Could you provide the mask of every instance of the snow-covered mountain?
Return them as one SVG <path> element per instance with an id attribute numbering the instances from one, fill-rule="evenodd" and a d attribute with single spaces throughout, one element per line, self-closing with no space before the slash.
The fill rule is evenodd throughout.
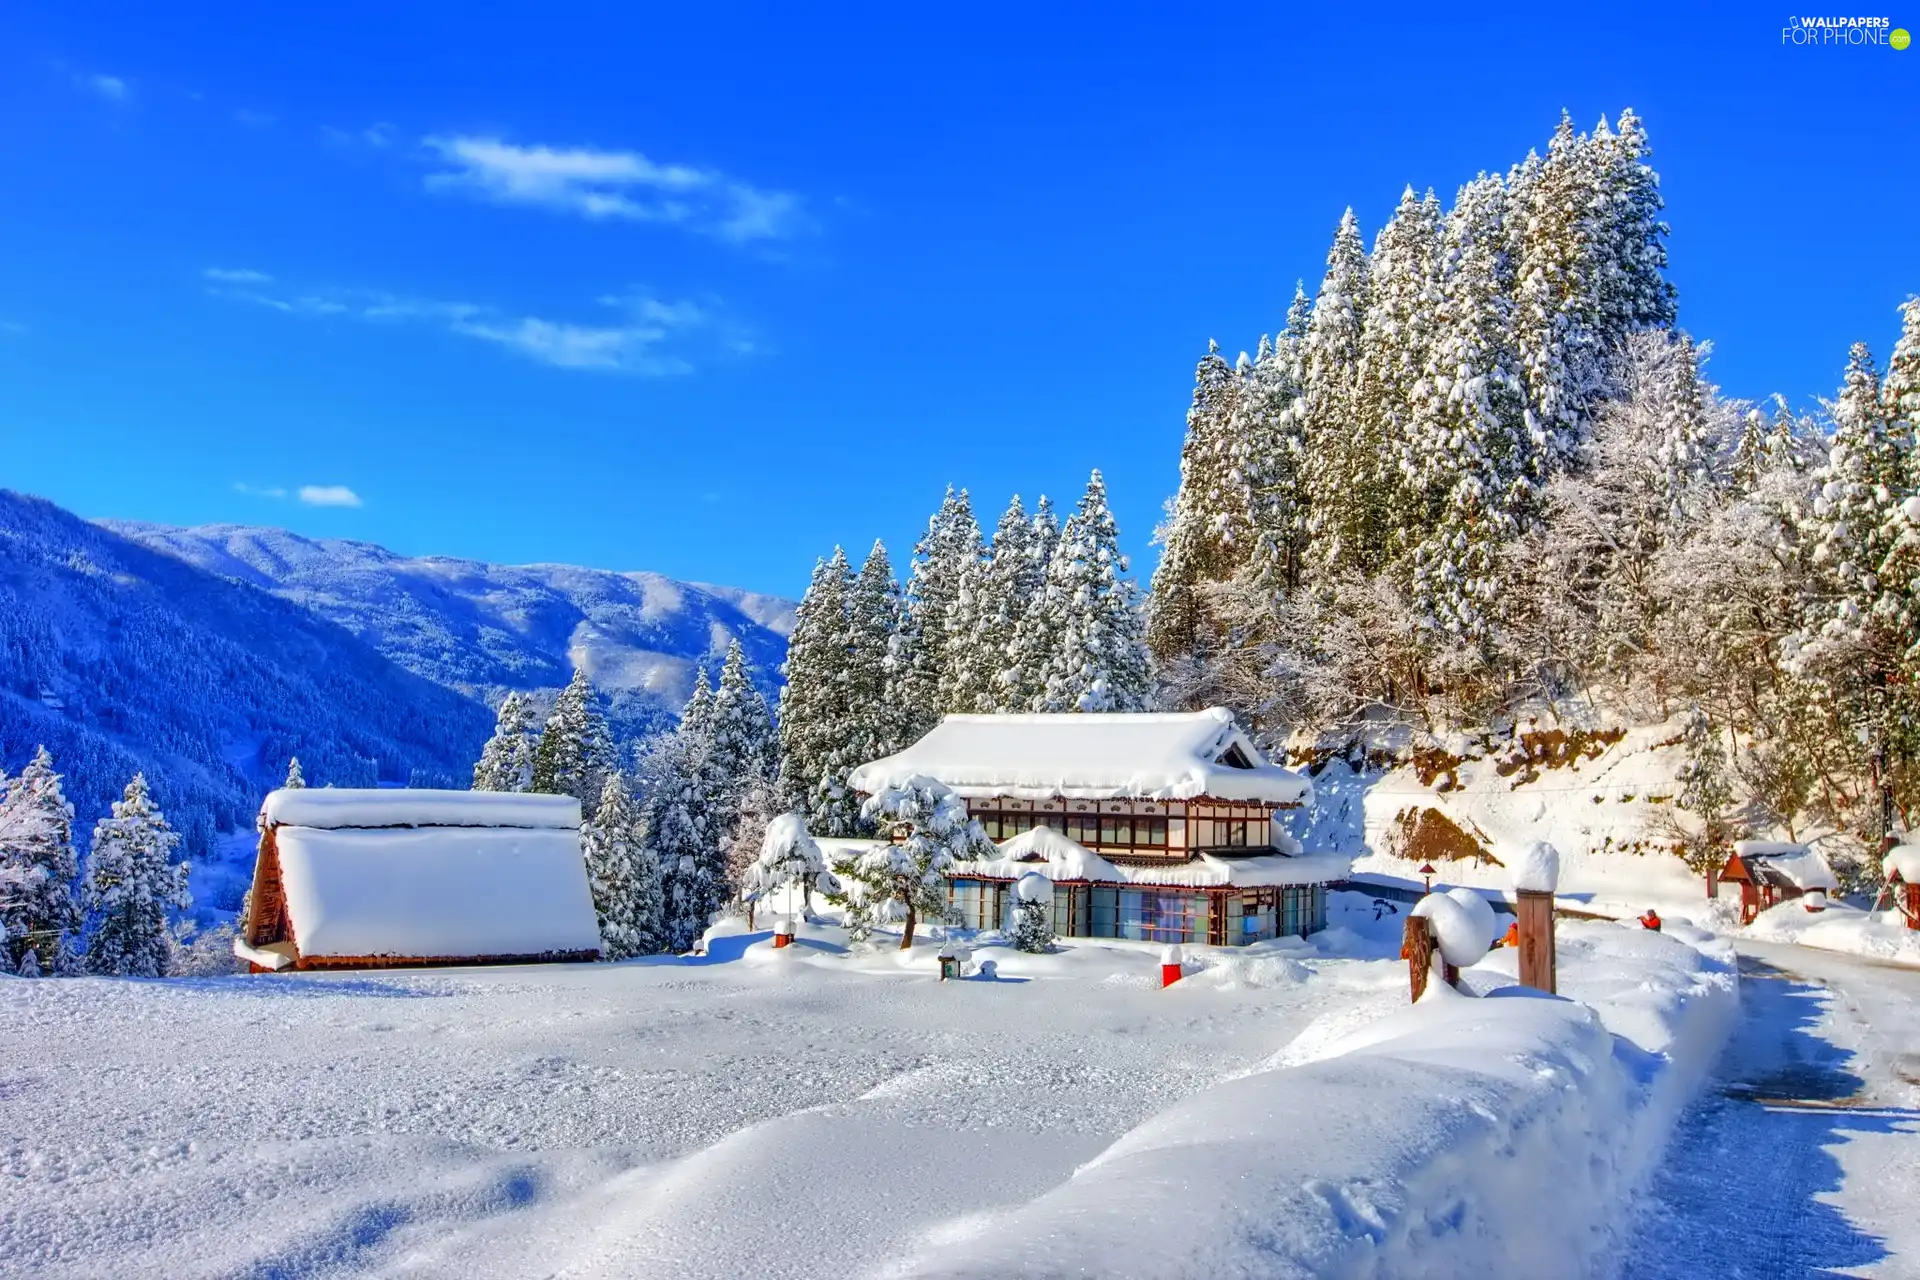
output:
<path id="1" fill-rule="evenodd" d="M 229 525 L 182 528 L 107 520 L 105 527 L 212 572 L 277 594 L 338 623 L 411 672 L 475 697 L 494 702 L 507 690 L 553 690 L 564 684 L 580 664 L 610 700 L 616 731 L 630 736 L 665 723 L 683 706 L 700 665 L 714 675 L 730 641 L 738 637 L 765 690 L 776 689 L 795 602 L 731 588 L 681 582 L 654 573 L 609 571 L 561 565 L 503 566 L 446 557 L 407 557 L 365 542 L 309 538 L 277 529 Z"/>
<path id="2" fill-rule="evenodd" d="M 106 529 L 42 500 L 0 490 L 0 765 L 15 772 L 41 744 L 49 749 L 76 809 L 76 832 L 84 848 L 91 827 L 136 771 L 145 771 L 164 810 L 198 857 L 212 852 L 216 830 L 248 829 L 261 796 L 284 776 L 289 755 L 298 754 L 314 783 L 463 785 L 492 721 L 487 709 L 472 699 L 406 670 L 342 627 L 253 585 L 223 577 Z"/>

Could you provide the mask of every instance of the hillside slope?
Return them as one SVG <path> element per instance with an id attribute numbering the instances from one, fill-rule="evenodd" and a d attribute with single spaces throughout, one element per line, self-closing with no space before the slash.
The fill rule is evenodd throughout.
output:
<path id="1" fill-rule="evenodd" d="M 343 628 L 259 588 L 225 578 L 96 525 L 43 500 L 0 489 L 0 763 L 16 771 L 39 743 L 50 748 L 75 806 L 80 842 L 135 770 L 146 771 L 157 796 L 197 856 L 211 853 L 215 829 L 247 828 L 263 792 L 282 778 L 289 755 L 298 754 L 315 784 L 372 785 L 378 782 L 461 786 L 493 720 L 484 705 L 402 668 Z"/>
<path id="2" fill-rule="evenodd" d="M 629 737 L 668 722 L 683 705 L 700 665 L 714 672 L 730 641 L 738 638 L 764 690 L 775 691 L 795 608 L 793 601 L 722 587 L 679 582 L 655 573 L 608 571 L 561 565 L 502 566 L 446 557 L 407 557 L 364 542 L 309 538 L 275 529 L 228 525 L 181 528 L 109 520 L 104 527 L 217 573 L 283 596 L 339 624 L 415 674 L 492 702 L 508 690 L 549 690 L 564 685 L 577 664 L 610 699 L 617 731 Z"/>

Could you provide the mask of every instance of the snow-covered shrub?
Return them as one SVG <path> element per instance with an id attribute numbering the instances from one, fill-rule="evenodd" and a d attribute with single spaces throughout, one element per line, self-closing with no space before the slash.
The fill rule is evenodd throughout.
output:
<path id="1" fill-rule="evenodd" d="M 803 912 L 809 909 L 812 892 L 832 893 L 840 891 L 840 882 L 828 868 L 819 846 L 808 832 L 800 814 L 786 813 L 773 817 L 767 824 L 758 856 L 746 870 L 742 883 L 742 895 L 754 901 L 768 900 L 776 894 L 788 894 L 797 889 L 803 896 Z"/>
<path id="2" fill-rule="evenodd" d="M 896 909 L 904 922 L 902 950 L 911 946 L 918 919 L 948 920 L 945 872 L 954 862 L 992 847 L 978 823 L 969 816 L 964 801 L 936 779 L 918 775 L 869 797 L 862 808 L 862 817 L 882 830 L 898 832 L 897 843 L 878 844 L 845 865 L 841 891 L 831 898 L 846 907 L 846 928 L 855 941 L 867 939 L 880 924 L 895 918 Z"/>
<path id="3" fill-rule="evenodd" d="M 1052 926 L 1053 883 L 1049 878 L 1037 872 L 1028 872 L 1017 881 L 1015 887 L 1016 901 L 1012 942 L 1015 948 L 1023 952 L 1044 953 L 1051 949 L 1055 938 Z"/>

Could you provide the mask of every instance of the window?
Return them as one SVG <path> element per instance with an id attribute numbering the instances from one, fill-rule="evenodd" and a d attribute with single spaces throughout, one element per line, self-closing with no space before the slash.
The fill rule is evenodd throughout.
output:
<path id="1" fill-rule="evenodd" d="M 1169 819 L 1163 816 L 1081 813 L 1070 814 L 977 810 L 972 813 L 989 839 L 1004 841 L 1029 831 L 1037 825 L 1047 825 L 1076 842 L 1090 847 L 1123 853 L 1135 850 L 1151 852 L 1164 851 L 1168 845 Z"/>
<path id="2" fill-rule="evenodd" d="M 1205 894 L 1150 890 L 1122 890 L 1118 892 L 1118 936 L 1130 939 L 1165 943 L 1206 941 L 1209 934 L 1209 901 Z"/>
<path id="3" fill-rule="evenodd" d="M 1131 846 L 1134 842 L 1134 831 L 1133 820 L 1128 816 L 1103 816 L 1100 822 L 1100 844 L 1108 846 Z"/>

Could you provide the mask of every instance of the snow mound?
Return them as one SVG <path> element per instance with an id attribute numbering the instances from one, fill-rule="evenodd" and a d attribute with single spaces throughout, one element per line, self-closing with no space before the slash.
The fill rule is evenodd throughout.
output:
<path id="1" fill-rule="evenodd" d="M 1517 892 L 1557 892 L 1560 860 L 1558 851 L 1550 842 L 1536 841 L 1528 845 L 1513 866 L 1513 887 Z"/>
<path id="2" fill-rule="evenodd" d="M 1852 954 L 1902 964 L 1920 966 L 1920 931 L 1910 930 L 1899 910 L 1865 912 L 1844 902 L 1829 898 L 1823 911 L 1807 911 L 1804 899 L 1785 901 L 1763 912 L 1744 930 L 1744 935 L 1763 941 L 1783 942 L 1830 951 Z"/>
<path id="3" fill-rule="evenodd" d="M 1883 876 L 1890 881 L 1896 878 L 1908 884 L 1920 884 L 1920 845 L 1902 844 L 1893 847 L 1882 861 Z"/>
<path id="4" fill-rule="evenodd" d="M 1047 876 L 1035 871 L 1029 871 L 1020 877 L 1015 886 L 1015 895 L 1020 902 L 1038 902 L 1043 903 L 1052 901 L 1054 888 L 1053 883 Z"/>
<path id="5" fill-rule="evenodd" d="M 1450 892 L 1429 894 L 1413 907 L 1412 916 L 1427 919 L 1432 928 L 1437 946 L 1446 963 L 1457 968 L 1468 968 L 1486 957 L 1494 935 L 1495 923 L 1491 906 L 1471 890 L 1455 890 Z"/>

